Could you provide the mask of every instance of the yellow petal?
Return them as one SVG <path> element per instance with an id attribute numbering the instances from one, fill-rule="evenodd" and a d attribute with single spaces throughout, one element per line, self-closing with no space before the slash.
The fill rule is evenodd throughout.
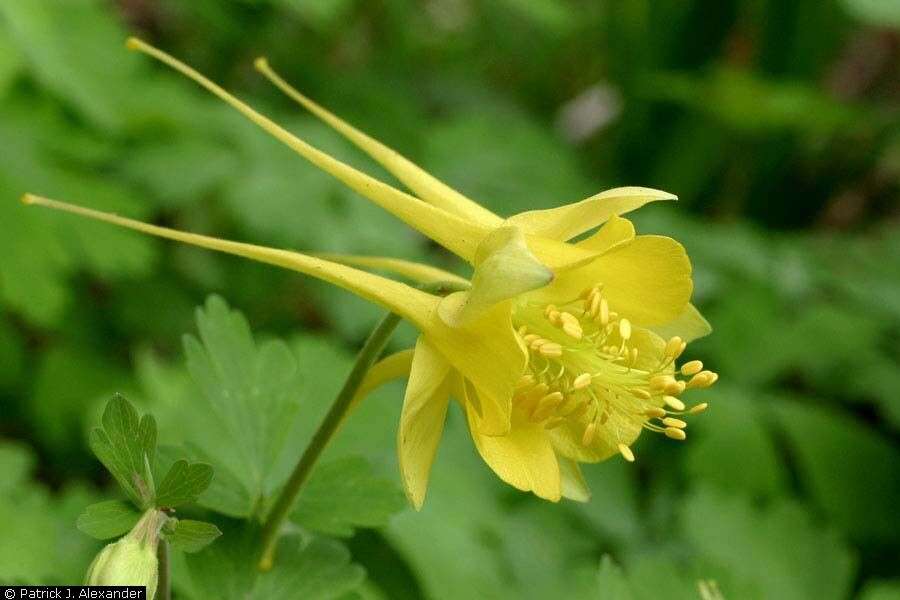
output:
<path id="1" fill-rule="evenodd" d="M 488 231 L 485 227 L 426 203 L 353 168 L 310 145 L 292 134 L 177 59 L 135 38 L 130 38 L 127 45 L 157 59 L 183 74 L 226 102 L 250 120 L 313 164 L 341 181 L 350 188 L 367 198 L 431 239 L 471 263 L 478 244 Z"/>
<path id="2" fill-rule="evenodd" d="M 610 218 L 636 209 L 651 201 L 664 200 L 676 200 L 677 196 L 658 190 L 639 187 L 623 187 L 605 191 L 579 202 L 555 208 L 521 213 L 508 219 L 509 223 L 519 226 L 528 233 L 563 241 L 571 239 L 604 223 Z"/>
<path id="3" fill-rule="evenodd" d="M 422 199 L 448 212 L 468 220 L 493 228 L 503 223 L 501 218 L 437 179 L 395 151 L 360 131 L 299 92 L 272 70 L 265 59 L 261 58 L 255 62 L 256 68 L 287 95 L 344 136 L 395 176 Z"/>
<path id="4" fill-rule="evenodd" d="M 320 253 L 314 255 L 337 263 L 363 268 L 384 271 L 396 274 L 418 283 L 428 284 L 446 282 L 461 287 L 468 287 L 470 284 L 469 280 L 439 268 L 424 264 L 397 258 Z"/>
<path id="5" fill-rule="evenodd" d="M 539 261 L 529 249 L 520 229 L 513 227 L 501 227 L 492 231 L 480 245 L 476 255 L 475 269 L 470 290 L 449 295 L 439 304 L 439 314 L 444 321 L 454 327 L 475 321 L 484 316 L 493 305 L 548 284 L 553 278 L 553 273 Z"/>
<path id="6" fill-rule="evenodd" d="M 650 326 L 668 323 L 683 313 L 688 303 L 692 292 L 691 265 L 683 246 L 669 237 L 649 236 L 636 236 L 632 242 L 618 245 L 583 266 L 558 274 L 554 282 L 545 288 L 532 292 L 537 299 L 553 302 L 578 296 L 585 289 L 602 282 L 604 297 L 608 300 L 610 308 L 637 325 Z"/>
<path id="7" fill-rule="evenodd" d="M 635 237 L 635 230 L 633 224 L 627 219 L 617 216 L 613 216 L 605 223 L 592 235 L 576 244 L 579 248 L 593 251 L 602 254 L 614 247 L 632 241 Z"/>
<path id="8" fill-rule="evenodd" d="M 556 273 L 571 270 L 589 263 L 598 256 L 597 252 L 589 248 L 583 248 L 578 245 L 526 233 L 525 238 L 529 248 L 542 264 Z"/>
<path id="9" fill-rule="evenodd" d="M 395 379 L 408 377 L 411 369 L 414 353 L 414 349 L 407 349 L 390 355 L 382 359 L 371 367 L 366 373 L 364 378 L 352 401 L 350 410 L 354 410 L 368 395 L 381 386 Z"/>
<path id="10" fill-rule="evenodd" d="M 559 465 L 546 430 L 541 424 L 534 423 L 520 416 L 514 416 L 513 424 L 508 434 L 503 436 L 488 436 L 483 434 L 479 416 L 472 406 L 466 405 L 466 413 L 472 437 L 478 451 L 490 468 L 505 482 L 523 491 L 530 491 L 542 498 L 556 502 L 561 498 L 561 482 Z"/>
<path id="11" fill-rule="evenodd" d="M 591 492 L 582 474 L 578 463 L 568 458 L 558 458 L 561 478 L 561 492 L 563 497 L 579 502 L 589 502 L 591 497 Z"/>
<path id="12" fill-rule="evenodd" d="M 509 431 L 512 400 L 515 387 L 526 367 L 526 353 L 512 327 L 510 301 L 504 301 L 490 308 L 483 318 L 476 323 L 460 327 L 451 327 L 435 314 L 431 324 L 425 330 L 431 344 L 478 390 L 478 399 L 484 416 L 481 424 L 483 433 L 490 435 L 502 435 Z"/>
<path id="13" fill-rule="evenodd" d="M 654 331 L 663 338 L 668 339 L 676 335 L 682 338 L 686 342 L 690 342 L 708 335 L 712 330 L 711 326 L 694 305 L 689 303 L 686 307 L 684 311 L 673 320 L 663 325 L 658 325 L 653 327 Z"/>
<path id="14" fill-rule="evenodd" d="M 450 364 L 431 345 L 424 336 L 420 336 L 417 342 L 404 401 L 398 433 L 398 451 L 400 470 L 407 496 L 415 509 L 419 510 L 424 502 L 430 471 L 443 430 L 449 398 L 450 384 Z"/>
<path id="15" fill-rule="evenodd" d="M 335 285 L 399 314 L 421 329 L 428 326 L 437 319 L 435 314 L 439 298 L 390 279 L 300 253 L 199 235 L 144 223 L 116 215 L 28 194 L 22 198 L 24 203 L 43 206 L 110 223 L 145 233 L 239 256 L 303 273 Z"/>

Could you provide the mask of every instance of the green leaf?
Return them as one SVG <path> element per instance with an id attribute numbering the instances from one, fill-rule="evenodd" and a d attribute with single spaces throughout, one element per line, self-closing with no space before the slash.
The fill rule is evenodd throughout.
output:
<path id="1" fill-rule="evenodd" d="M 896 509 L 900 504 L 900 472 L 896 467 L 900 462 L 900 452 L 890 441 L 859 422 L 850 414 L 807 403 L 781 401 L 773 405 L 779 426 L 797 463 L 800 480 L 815 502 L 836 525 L 841 527 L 851 539 L 867 542 L 896 543 L 900 538 L 900 523 L 895 517 Z"/>
<path id="2" fill-rule="evenodd" d="M 623 573 L 621 568 L 613 561 L 612 557 L 607 554 L 602 557 L 600 567 L 597 578 L 597 582 L 599 593 L 599 598 L 611 600 L 632 600 L 633 597 L 629 589 L 628 582 Z"/>
<path id="3" fill-rule="evenodd" d="M 262 574 L 257 570 L 259 530 L 247 523 L 226 521 L 222 523 L 223 538 L 202 552 L 188 555 L 186 561 L 193 585 L 199 597 L 213 597 L 225 600 L 267 600 L 273 598 L 288 600 L 309 600 L 338 598 L 356 588 L 363 581 L 364 571 L 358 566 L 351 563 L 349 551 L 340 542 L 319 538 L 302 539 L 297 535 L 288 535 L 280 539 L 273 570 Z"/>
<path id="4" fill-rule="evenodd" d="M 322 464 L 316 468 L 306 486 L 302 489 L 291 517 L 295 523 L 328 534 L 343 536 L 352 536 L 355 527 L 379 527 L 385 525 L 391 516 L 406 506 L 405 498 L 396 483 L 376 476 L 370 463 L 360 457 L 347 457 Z"/>
<path id="5" fill-rule="evenodd" d="M 158 488 L 156 498 L 156 506 L 161 507 L 172 508 L 195 501 L 197 497 L 208 488 L 213 478 L 213 470 L 210 465 L 203 463 L 189 463 L 185 460 L 178 460 L 172 465 Z"/>
<path id="6" fill-rule="evenodd" d="M 870 581 L 865 584 L 862 591 L 857 598 L 857 600 L 900 600 L 900 580 L 896 579 L 891 581 Z"/>
<path id="7" fill-rule="evenodd" d="M 198 552 L 216 540 L 222 533 L 216 525 L 202 521 L 178 519 L 172 528 L 166 530 L 165 537 L 174 549 L 190 553 Z"/>
<path id="8" fill-rule="evenodd" d="M 720 584 L 723 595 L 727 598 L 790 598 L 796 600 L 839 600 L 847 597 L 852 583 L 856 562 L 850 550 L 837 535 L 815 522 L 799 504 L 783 500 L 762 509 L 755 508 L 746 498 L 726 495 L 708 490 L 702 490 L 688 498 L 683 507 L 682 524 L 686 539 L 697 549 L 698 557 L 695 562 Z"/>
<path id="9" fill-rule="evenodd" d="M 153 500 L 154 493 L 152 475 L 155 456 L 157 431 L 154 418 L 148 414 L 139 419 L 137 412 L 125 398 L 117 394 L 107 404 L 102 417 L 102 428 L 95 428 L 90 435 L 90 446 L 94 453 L 138 507 L 148 508 Z"/>
<path id="10" fill-rule="evenodd" d="M 120 536 L 130 531 L 140 518 L 140 513 L 135 510 L 131 504 L 122 501 L 112 500 L 89 505 L 76 521 L 77 528 L 84 533 L 97 539 L 107 539 Z"/>
<path id="11" fill-rule="evenodd" d="M 841 3 L 848 12 L 862 22 L 878 27 L 883 27 L 888 26 L 896 28 L 900 28 L 900 1 L 896 0 L 842 0 Z"/>
<path id="12" fill-rule="evenodd" d="M 502 107 L 494 108 L 480 105 L 469 113 L 430 127 L 425 165 L 434 174 L 491 209 L 504 215 L 540 208 L 547 208 L 582 199 L 595 192 L 579 170 L 576 158 L 569 147 L 549 132 L 517 112 Z"/>
<path id="13" fill-rule="evenodd" d="M 686 471 L 693 481 L 706 482 L 724 490 L 746 493 L 754 497 L 773 497 L 779 495 L 786 487 L 786 473 L 765 419 L 765 414 L 758 402 L 754 402 L 738 387 L 718 385 L 712 389 L 703 391 L 703 401 L 710 403 L 710 408 L 692 422 L 691 442 L 684 450 Z"/>
<path id="14" fill-rule="evenodd" d="M 230 309 L 223 299 L 213 295 L 197 313 L 200 340 L 186 335 L 184 342 L 188 368 L 192 378 L 202 393 L 201 397 L 214 419 L 205 421 L 204 426 L 208 431 L 207 439 L 196 441 L 205 458 L 221 473 L 230 472 L 233 478 L 225 475 L 224 479 L 240 486 L 234 493 L 248 500 L 239 513 L 244 516 L 249 515 L 259 507 L 260 500 L 273 490 L 275 483 L 272 479 L 273 468 L 283 449 L 287 432 L 291 426 L 298 407 L 300 384 L 296 362 L 287 345 L 277 340 L 256 345 L 245 317 Z M 216 497 L 200 499 L 215 507 Z"/>
<path id="15" fill-rule="evenodd" d="M 76 584 L 80 582 L 88 565 L 100 547 L 100 543 L 86 536 L 75 533 L 72 526 L 84 506 L 99 500 L 94 492 L 78 486 L 69 485 L 52 493 L 44 487 L 29 479 L 36 459 L 31 449 L 21 445 L 0 441 L 0 471 L 3 481 L 0 485 L 0 580 L 3 584 Z"/>

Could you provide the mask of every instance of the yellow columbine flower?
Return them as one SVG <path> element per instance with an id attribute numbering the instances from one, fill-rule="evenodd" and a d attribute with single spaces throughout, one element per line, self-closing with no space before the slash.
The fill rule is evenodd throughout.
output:
<path id="1" fill-rule="evenodd" d="M 474 266 L 470 281 L 431 267 L 388 257 L 315 256 L 182 232 L 28 194 L 24 200 L 164 237 L 291 269 L 337 285 L 403 316 L 421 331 L 415 348 L 387 357 L 370 370 L 359 396 L 388 380 L 409 374 L 398 437 L 399 459 L 405 490 L 416 509 L 423 503 L 428 479 L 451 396 L 463 406 L 475 444 L 487 464 L 507 483 L 555 502 L 562 496 L 584 500 L 588 496 L 577 463 L 597 462 L 617 453 L 634 461 L 631 447 L 642 429 L 661 432 L 673 439 L 685 439 L 683 416 L 703 411 L 705 403 L 688 409 L 678 397 L 686 388 L 710 386 L 718 377 L 695 360 L 675 368 L 687 342 L 710 332 L 709 325 L 689 302 L 692 290 L 690 262 L 682 246 L 666 236 L 636 236 L 631 222 L 619 216 L 652 201 L 675 199 L 671 194 L 646 188 L 617 188 L 559 208 L 526 212 L 504 219 L 455 191 L 392 150 L 359 131 L 293 89 L 260 58 L 255 65 L 273 83 L 376 160 L 417 195 L 406 194 L 315 149 L 178 60 L 139 40 L 129 39 L 127 46 L 155 57 L 205 87 L 303 157 Z M 452 280 L 462 291 L 442 297 L 361 269 L 387 270 L 418 282 Z M 574 244 L 569 240 L 599 227 L 594 234 Z"/>

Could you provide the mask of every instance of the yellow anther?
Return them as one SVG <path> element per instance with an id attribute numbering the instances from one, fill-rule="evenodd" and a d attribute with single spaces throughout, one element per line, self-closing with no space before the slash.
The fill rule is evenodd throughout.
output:
<path id="1" fill-rule="evenodd" d="M 694 406 L 689 410 L 689 414 L 698 414 L 704 412 L 708 407 L 708 403 L 701 403 Z"/>
<path id="2" fill-rule="evenodd" d="M 665 351 L 666 356 L 676 358 L 681 353 L 682 349 L 683 340 L 678 336 L 674 336 L 668 340 Z"/>
<path id="3" fill-rule="evenodd" d="M 601 324 L 605 326 L 609 323 L 610 316 L 608 303 L 605 298 L 602 298 L 600 302 L 600 307 L 599 312 L 600 320 Z"/>
<path id="4" fill-rule="evenodd" d="M 648 391 L 642 388 L 631 388 L 632 394 L 644 400 L 650 400 L 652 396 Z"/>
<path id="5" fill-rule="evenodd" d="M 544 356 L 549 357 L 557 357 L 562 356 L 562 347 L 560 344 L 546 341 L 547 340 L 542 340 L 544 343 L 538 349 L 539 353 Z"/>
<path id="6" fill-rule="evenodd" d="M 580 324 L 578 320 L 575 316 L 568 312 L 560 312 L 560 319 L 565 323 Z"/>
<path id="7" fill-rule="evenodd" d="M 524 337 L 527 333 L 528 330 L 526 325 L 523 325 L 518 328 L 517 332 L 520 337 Z"/>
<path id="8" fill-rule="evenodd" d="M 536 339 L 532 340 L 529 345 L 532 350 L 538 350 L 540 347 L 549 342 L 548 340 L 538 337 Z"/>
<path id="9" fill-rule="evenodd" d="M 658 375 L 650 378 L 650 384 L 651 388 L 661 390 L 668 388 L 672 384 L 676 383 L 675 379 L 669 375 Z"/>
<path id="10" fill-rule="evenodd" d="M 680 440 L 686 440 L 686 432 L 682 429 L 674 427 L 666 427 L 664 431 L 665 435 L 671 439 Z"/>
<path id="11" fill-rule="evenodd" d="M 626 461 L 631 462 L 635 462 L 635 457 L 631 449 L 626 445 L 621 443 L 617 445 L 620 453 Z"/>
<path id="12" fill-rule="evenodd" d="M 555 312 L 559 312 L 558 311 L 557 307 L 553 304 L 549 304 L 545 307 L 544 311 L 545 317 L 549 317 L 551 313 Z"/>
<path id="13" fill-rule="evenodd" d="M 671 417 L 667 417 L 662 420 L 662 423 L 668 427 L 673 427 L 683 429 L 687 427 L 687 423 L 683 420 Z"/>
<path id="14" fill-rule="evenodd" d="M 590 385 L 592 380 L 592 376 L 588 373 L 583 373 L 575 378 L 572 385 L 573 389 L 578 390 L 586 388 Z"/>
<path id="15" fill-rule="evenodd" d="M 685 390 L 686 384 L 684 381 L 678 381 L 674 380 L 668 383 L 667 383 L 663 391 L 669 395 L 676 396 L 681 394 Z"/>
<path id="16" fill-rule="evenodd" d="M 675 397 L 666 395 L 662 398 L 665 404 L 674 410 L 679 411 L 684 411 L 685 407 L 684 403 L 679 399 Z"/>
<path id="17" fill-rule="evenodd" d="M 661 408 L 657 407 L 651 407 L 644 412 L 645 415 L 651 418 L 659 418 L 663 417 L 667 414 L 665 410 Z"/>
<path id="18" fill-rule="evenodd" d="M 537 340 L 541 339 L 539 335 L 535 334 L 527 334 L 522 337 L 523 341 L 527 344 L 530 344 L 536 340 Z"/>
<path id="19" fill-rule="evenodd" d="M 598 293 L 589 297 L 589 300 L 586 304 L 587 311 L 591 317 L 595 319 L 599 313 L 601 299 L 601 295 Z"/>
<path id="20" fill-rule="evenodd" d="M 583 331 L 580 325 L 577 323 L 564 322 L 562 326 L 563 332 L 569 336 L 577 340 L 581 340 L 583 335 Z"/>
<path id="21" fill-rule="evenodd" d="M 699 360 L 692 360 L 682 365 L 680 370 L 683 375 L 687 376 L 691 376 L 696 374 L 700 372 L 703 368 L 703 363 Z"/>
<path id="22" fill-rule="evenodd" d="M 619 322 L 619 332 L 620 336 L 623 340 L 627 340 L 631 337 L 632 329 L 630 321 L 626 318 L 622 318 Z"/>
<path id="23" fill-rule="evenodd" d="M 634 347 L 631 349 L 630 362 L 632 365 L 636 364 L 639 352 L 637 347 Z"/>
<path id="24" fill-rule="evenodd" d="M 597 428 L 596 424 L 592 422 L 586 426 L 582 439 L 582 444 L 585 446 L 590 446 L 594 440 L 596 433 Z"/>
<path id="25" fill-rule="evenodd" d="M 710 371 L 701 371 L 701 372 L 693 376 L 686 386 L 689 388 L 703 388 L 711 386 L 717 379 L 718 375 Z"/>
<path id="26" fill-rule="evenodd" d="M 560 317 L 561 313 L 557 310 L 553 310 L 547 314 L 547 318 L 551 324 L 555 325 L 559 325 L 561 321 Z"/>
<path id="27" fill-rule="evenodd" d="M 536 408 L 532 414 L 532 419 L 535 421 L 541 421 L 553 413 L 558 406 L 564 401 L 564 397 L 562 393 L 558 392 L 553 392 L 544 396 L 538 403 Z"/>

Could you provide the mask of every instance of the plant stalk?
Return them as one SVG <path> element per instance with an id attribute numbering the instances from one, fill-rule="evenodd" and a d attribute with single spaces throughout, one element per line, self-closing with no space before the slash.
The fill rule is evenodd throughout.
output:
<path id="1" fill-rule="evenodd" d="M 169 546 L 167 540 L 161 538 L 158 542 L 157 550 L 158 568 L 158 582 L 155 600 L 171 600 L 171 583 L 169 553 Z"/>
<path id="2" fill-rule="evenodd" d="M 401 319 L 399 315 L 388 313 L 373 330 L 360 351 L 353 367 L 336 399 L 316 431 L 277 499 L 264 523 L 262 531 L 262 551 L 258 566 L 261 571 L 267 571 L 272 568 L 279 531 L 293 506 L 301 488 L 307 480 L 317 460 L 343 420 L 367 372 L 376 362 Z"/>

